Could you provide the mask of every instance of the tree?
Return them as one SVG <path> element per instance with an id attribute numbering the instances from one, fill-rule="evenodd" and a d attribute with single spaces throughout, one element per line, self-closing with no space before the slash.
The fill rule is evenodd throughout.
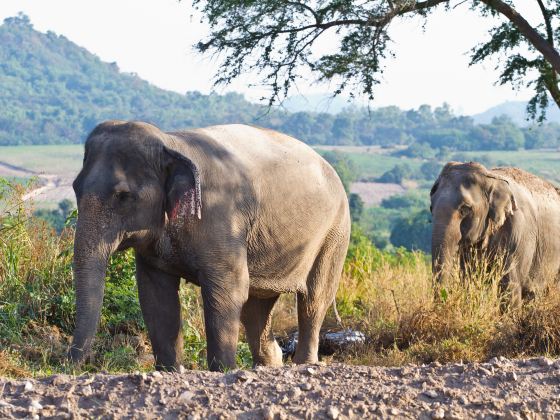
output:
<path id="1" fill-rule="evenodd" d="M 466 0 L 455 5 L 449 0 L 375 0 L 360 2 L 349 0 L 322 0 L 312 1 L 290 0 L 193 0 L 194 5 L 201 10 L 210 25 L 211 31 L 208 38 L 196 44 L 199 52 L 224 56 L 216 78 L 216 84 L 228 83 L 243 73 L 256 70 L 262 73 L 262 82 L 271 88 L 270 104 L 286 96 L 290 87 L 301 74 L 302 67 L 314 72 L 320 81 L 336 81 L 335 95 L 352 86 L 351 95 L 357 89 L 372 99 L 375 87 L 383 70 L 383 59 L 394 54 L 388 47 L 388 27 L 394 21 L 416 15 L 426 18 L 436 8 L 448 9 L 466 4 L 482 16 L 495 19 L 497 24 L 490 32 L 490 40 L 472 48 L 471 64 L 479 63 L 494 55 L 505 56 L 499 80 L 500 84 L 527 85 L 533 87 L 535 95 L 528 104 L 529 115 L 534 119 L 541 110 L 539 120 L 543 119 L 549 96 L 560 106 L 560 91 L 558 80 L 560 69 L 560 55 L 555 45 L 560 39 L 560 0 L 530 0 L 538 9 L 542 21 L 532 26 L 515 8 L 515 0 Z M 317 55 L 313 55 L 313 46 L 317 39 L 329 32 L 335 32 L 339 44 L 335 50 Z"/>
<path id="2" fill-rule="evenodd" d="M 339 152 L 335 151 L 335 152 L 328 151 L 323 154 L 323 158 L 328 161 L 337 173 L 343 184 L 345 190 L 348 195 L 350 192 L 350 184 L 356 179 L 357 175 L 357 171 L 353 163 L 353 161 L 349 160 L 347 156 Z"/>
<path id="3" fill-rule="evenodd" d="M 408 164 L 404 163 L 402 164 L 397 164 L 391 169 L 382 174 L 378 179 L 377 177 L 377 182 L 384 183 L 394 183 L 401 184 L 405 179 L 409 179 L 412 175 L 412 169 Z"/>
<path id="4" fill-rule="evenodd" d="M 431 233 L 432 229 L 431 222 L 431 213 L 427 210 L 421 210 L 411 215 L 402 217 L 395 222 L 391 231 L 390 240 L 393 245 L 398 247 L 402 246 L 410 250 L 421 250 L 427 253 L 431 252 Z"/>
<path id="5" fill-rule="evenodd" d="M 358 194 L 354 193 L 349 193 L 349 205 L 351 218 L 352 222 L 358 222 L 360 219 L 364 209 L 364 203 L 362 199 Z"/>
<path id="6" fill-rule="evenodd" d="M 443 166 L 436 160 L 430 160 L 424 163 L 423 163 L 420 169 L 424 179 L 429 180 L 436 180 Z"/>

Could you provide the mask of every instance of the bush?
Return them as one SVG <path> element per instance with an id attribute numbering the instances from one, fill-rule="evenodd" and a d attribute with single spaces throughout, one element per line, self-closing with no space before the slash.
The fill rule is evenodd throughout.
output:
<path id="1" fill-rule="evenodd" d="M 404 247 L 410 250 L 420 250 L 427 253 L 431 252 L 431 235 L 432 231 L 431 218 L 431 213 L 427 210 L 421 210 L 409 216 L 402 217 L 396 221 L 391 231 L 390 240 L 393 245 L 397 247 Z"/>
<path id="2" fill-rule="evenodd" d="M 13 374 L 32 371 L 49 372 L 54 369 L 65 371 L 65 355 L 74 326 L 75 309 L 72 273 L 73 244 L 75 211 L 70 213 L 60 235 L 42 219 L 32 216 L 30 210 L 22 199 L 26 187 L 0 178 L 0 199 L 2 211 L 0 219 L 0 346 L 10 352 L 0 354 L 3 361 L 8 364 L 4 368 L 0 362 L 0 373 Z M 140 367 L 151 368 L 151 363 L 140 366 L 137 360 L 138 352 L 146 351 L 144 325 L 137 295 L 134 255 L 132 250 L 113 254 L 108 263 L 104 299 L 92 364 L 83 368 L 94 370 L 107 369 L 113 371 L 131 370 Z M 181 297 L 185 337 L 185 358 L 192 361 L 194 357 L 191 353 L 196 352 L 196 367 L 201 366 L 205 340 L 203 332 L 202 306 L 195 288 L 182 287 Z M 130 337 L 124 341 L 118 337 Z"/>
<path id="3" fill-rule="evenodd" d="M 386 198 L 381 201 L 381 207 L 388 209 L 403 209 L 420 208 L 424 208 L 428 207 L 427 197 L 421 194 L 414 192 L 410 192 L 405 194 L 400 195 L 396 195 Z"/>
<path id="4" fill-rule="evenodd" d="M 395 183 L 400 184 L 406 179 L 411 178 L 412 174 L 412 170 L 408 164 L 404 163 L 395 165 L 392 169 L 382 174 L 377 180 L 377 182 L 384 183 Z"/>

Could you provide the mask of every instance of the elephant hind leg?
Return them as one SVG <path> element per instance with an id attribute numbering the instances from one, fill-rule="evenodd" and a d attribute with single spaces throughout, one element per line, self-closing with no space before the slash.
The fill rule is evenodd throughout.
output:
<path id="1" fill-rule="evenodd" d="M 247 338 L 251 351 L 253 359 L 253 365 L 278 366 L 282 366 L 282 352 L 278 344 L 274 338 L 272 330 L 272 314 L 274 306 L 280 296 L 263 299 L 250 296 L 242 309 L 241 319 L 246 331 Z"/>
<path id="2" fill-rule="evenodd" d="M 342 271 L 348 245 L 348 237 L 341 237 L 338 241 L 325 244 L 315 261 L 307 280 L 307 292 L 298 292 L 297 297 L 298 321 L 299 337 L 293 361 L 299 364 L 318 362 L 319 333 L 326 313 L 335 298 Z"/>

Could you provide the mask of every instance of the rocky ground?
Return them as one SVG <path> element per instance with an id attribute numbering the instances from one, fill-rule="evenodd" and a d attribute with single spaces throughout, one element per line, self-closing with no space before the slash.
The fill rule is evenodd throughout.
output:
<path id="1" fill-rule="evenodd" d="M 281 368 L 259 368 L 248 371 L 235 371 L 223 374 L 200 371 L 184 371 L 180 373 L 138 373 L 118 376 L 101 374 L 75 377 L 59 375 L 36 380 L 16 380 L 0 379 L 0 418 L 191 418 L 285 419 L 290 418 L 424 418 L 428 419 L 459 418 L 502 418 L 515 419 L 560 418 L 560 362 L 544 358 L 521 360 L 499 358 L 480 364 L 435 364 L 394 368 L 354 366 L 340 364 L 326 365 L 288 366 Z"/>

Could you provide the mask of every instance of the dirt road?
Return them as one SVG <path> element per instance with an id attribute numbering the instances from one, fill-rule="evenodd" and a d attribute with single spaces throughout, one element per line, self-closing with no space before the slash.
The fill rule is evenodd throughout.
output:
<path id="1" fill-rule="evenodd" d="M 342 365 L 343 364 L 296 366 L 277 368 L 259 368 L 248 371 L 235 371 L 224 374 L 199 371 L 185 371 L 181 373 L 139 373 L 119 376 L 97 375 L 74 377 L 59 375 L 37 380 L 0 380 L 0 418 L 123 418 L 209 418 L 276 419 L 299 418 L 424 418 L 429 419 L 458 418 L 504 418 L 515 419 L 560 418 L 560 362 L 543 358 L 513 361 L 501 358 L 482 364 L 453 364 L 386 368 Z"/>

